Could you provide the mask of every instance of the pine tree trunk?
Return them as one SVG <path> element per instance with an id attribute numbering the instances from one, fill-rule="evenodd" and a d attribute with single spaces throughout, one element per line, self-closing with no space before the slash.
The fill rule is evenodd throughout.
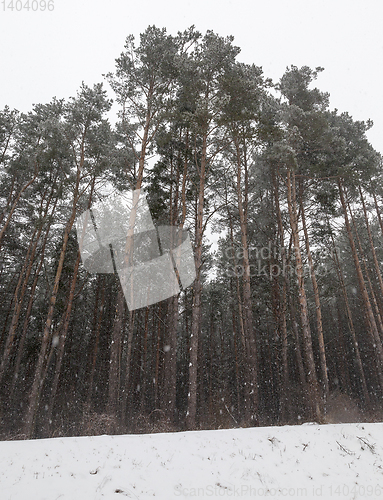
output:
<path id="1" fill-rule="evenodd" d="M 343 274 L 340 265 L 339 259 L 336 248 L 332 232 L 331 233 L 331 237 L 333 245 L 333 252 L 335 259 L 335 265 L 345 304 L 349 328 L 351 333 L 353 348 L 354 353 L 362 384 L 363 396 L 366 403 L 368 406 L 370 404 L 370 400 L 364 371 L 357 339 L 352 317 L 351 309 L 349 303 L 346 289 Z"/>
<path id="2" fill-rule="evenodd" d="M 90 375 L 89 379 L 88 392 L 84 409 L 84 417 L 91 411 L 93 390 L 95 369 L 96 365 L 99 346 L 101 324 L 105 305 L 105 278 L 99 274 L 97 281 L 97 286 L 95 304 L 93 327 L 93 333 L 95 338 L 91 360 Z M 100 298 L 100 288 L 101 290 L 101 301 Z"/>
<path id="3" fill-rule="evenodd" d="M 373 239 L 368 218 L 366 207 L 361 187 L 359 185 L 359 191 L 362 203 L 364 214 L 366 226 L 368 234 L 369 241 L 374 264 L 375 272 L 378 279 L 380 291 L 381 296 L 383 296 L 383 281 L 378 261 L 376 253 Z"/>
<path id="4" fill-rule="evenodd" d="M 49 222 L 46 231 L 41 250 L 40 262 L 35 273 L 34 279 L 31 287 L 29 299 L 27 309 L 24 320 L 23 328 L 20 340 L 18 347 L 18 351 L 14 370 L 13 379 L 11 389 L 11 393 L 13 393 L 15 388 L 18 377 L 24 346 L 26 336 L 30 317 L 35 296 L 35 292 L 40 275 L 41 270 L 44 262 L 45 254 L 45 250 L 48 239 L 50 232 L 51 222 Z M 53 206 L 52 215 L 53 215 L 56 206 L 57 200 L 54 207 Z"/>
<path id="5" fill-rule="evenodd" d="M 179 293 L 169 299 L 168 304 L 169 331 L 167 336 L 167 345 L 164 354 L 165 379 L 164 390 L 164 403 L 165 413 L 170 423 L 173 423 L 176 415 L 177 376 L 177 340 L 179 313 Z M 182 231 L 186 217 L 186 187 L 188 158 L 187 157 L 189 132 L 187 128 L 185 142 L 185 155 L 183 167 L 183 177 L 181 191 L 181 203 L 182 213 L 180 217 L 179 232 L 179 240 L 175 242 L 171 240 L 171 245 L 178 246 L 182 243 Z M 176 183 L 176 187 L 173 201 L 173 190 L 171 190 L 170 197 L 170 226 L 176 225 L 178 220 L 178 213 L 180 173 L 179 162 L 181 158 L 177 157 Z M 171 179 L 173 176 L 173 163 L 171 173 Z M 181 134 L 181 130 L 179 140 L 182 140 Z M 173 240 L 173 231 L 171 234 Z"/>
<path id="6" fill-rule="evenodd" d="M 284 238 L 284 231 L 279 199 L 279 192 L 277 178 L 274 169 L 271 170 L 273 188 L 275 212 L 277 219 L 278 235 L 282 261 L 282 297 L 278 314 L 281 333 L 281 337 L 282 343 L 281 347 L 282 359 L 282 373 L 281 406 L 280 410 L 282 422 L 288 420 L 290 402 L 290 398 L 288 393 L 289 385 L 288 351 L 288 340 L 286 315 L 287 307 L 287 282 L 288 278 L 286 275 L 286 252 Z M 300 355 L 300 346 L 298 350 Z M 302 365 L 302 374 L 303 372 L 303 363 Z"/>
<path id="7" fill-rule="evenodd" d="M 38 408 L 41 390 L 44 382 L 43 373 L 48 349 L 52 336 L 52 322 L 62 271 L 70 233 L 74 223 L 76 215 L 76 209 L 79 197 L 79 190 L 82 167 L 84 163 L 84 147 L 82 147 L 82 151 L 80 163 L 77 168 L 76 183 L 74 191 L 71 214 L 64 232 L 62 247 L 54 281 L 53 289 L 50 297 L 47 316 L 44 328 L 40 350 L 35 370 L 35 374 L 29 398 L 27 411 L 26 412 L 24 426 L 24 434 L 30 439 L 33 435 L 36 413 Z"/>
<path id="8" fill-rule="evenodd" d="M 121 351 L 125 305 L 124 290 L 119 286 L 117 298 L 110 351 L 109 379 L 108 394 L 108 410 L 111 416 L 111 425 L 117 421 L 119 408 L 121 406 L 124 413 L 126 401 L 124 396 L 120 402 L 119 397 L 120 385 Z M 139 191 L 142 185 L 146 158 L 146 152 L 150 141 L 149 134 L 152 118 L 150 106 L 150 101 L 153 94 L 153 88 L 150 87 L 147 98 L 148 102 L 139 158 L 139 167 L 135 182 L 135 188 L 132 203 L 132 208 L 129 218 L 129 229 L 126 238 L 124 261 L 124 267 L 129 269 L 132 265 L 133 238 L 137 212 L 137 206 L 139 199 Z M 128 338 L 128 354 L 129 358 L 125 360 L 128 374 L 129 370 L 131 345 L 132 340 Z M 121 413 L 120 417 L 121 421 L 125 421 L 125 415 Z M 126 391 L 127 389 L 126 380 L 124 384 Z M 128 336 L 134 334 L 130 330 Z"/>
<path id="9" fill-rule="evenodd" d="M 329 387 L 324 339 L 321 307 L 318 287 L 311 253 L 308 233 L 306 223 L 303 200 L 303 186 L 301 183 L 300 204 L 301 218 L 305 241 L 306 251 L 313 288 L 316 308 L 316 316 L 318 335 L 319 350 L 320 356 L 321 373 L 325 399 L 327 399 L 329 392 Z"/>
<path id="10" fill-rule="evenodd" d="M 382 345 L 368 294 L 364 280 L 360 262 L 357 253 L 347 213 L 347 206 L 345 201 L 341 179 L 339 177 L 338 181 L 338 185 L 345 223 L 351 249 L 358 279 L 360 289 L 363 299 L 369 325 L 369 332 L 372 337 L 374 344 L 374 349 L 378 365 L 378 376 L 381 389 L 383 389 L 383 374 L 382 370 L 383 366 L 383 352 Z"/>
<path id="11" fill-rule="evenodd" d="M 128 313 L 128 330 L 127 351 L 125 361 L 125 371 L 123 379 L 122 396 L 121 410 L 122 412 L 121 418 L 122 424 L 126 423 L 127 404 L 131 379 L 132 349 L 134 328 L 136 312 L 135 310 Z"/>
<path id="12" fill-rule="evenodd" d="M 167 337 L 166 345 L 164 351 L 165 383 L 163 394 L 163 404 L 164 410 L 169 422 L 173 422 L 175 417 L 176 407 L 177 374 L 177 335 L 179 311 L 179 298 L 177 294 L 168 300 L 168 305 L 169 331 Z"/>
<path id="13" fill-rule="evenodd" d="M 234 142 L 236 149 L 237 166 L 236 185 L 236 190 L 238 205 L 242 246 L 243 272 L 242 276 L 243 284 L 243 302 L 244 324 L 244 330 L 247 346 L 247 359 L 249 378 L 248 383 L 250 384 L 249 391 L 249 399 L 244 401 L 247 406 L 246 413 L 250 415 L 250 423 L 255 424 L 258 420 L 258 388 L 257 371 L 258 367 L 257 356 L 257 350 L 255 334 L 253 323 L 251 284 L 250 280 L 251 276 L 248 245 L 247 226 L 247 221 L 245 215 L 245 209 L 243 201 L 242 188 L 242 165 L 240 149 L 238 140 L 235 138 Z M 248 185 L 245 183 L 244 197 L 247 198 Z"/>
<path id="14" fill-rule="evenodd" d="M 287 192 L 288 206 L 293 243 L 295 254 L 295 260 L 298 288 L 302 332 L 303 334 L 303 343 L 307 372 L 307 378 L 308 384 L 311 418 L 315 418 L 320 422 L 322 418 L 322 411 L 314 357 L 313 353 L 306 295 L 304 283 L 304 275 L 300 248 L 298 227 L 297 214 L 296 192 L 295 185 L 295 174 L 288 169 L 287 176 Z"/>
<path id="15" fill-rule="evenodd" d="M 245 334 L 244 319 L 240 283 L 238 272 L 235 272 L 237 305 L 238 307 L 238 315 L 240 330 L 240 345 L 241 363 L 244 373 L 242 384 L 244 388 L 243 393 L 243 414 L 241 417 L 245 422 L 249 422 L 251 419 L 250 403 L 251 399 L 250 389 L 251 385 L 251 375 L 247 356 L 248 348 L 248 342 Z M 234 264 L 233 268 L 236 270 L 238 263 L 235 250 L 233 228 L 233 222 L 227 199 L 226 200 L 226 204 L 229 222 L 229 233 Z"/>
<path id="16" fill-rule="evenodd" d="M 36 227 L 33 233 L 24 264 L 20 274 L 18 283 L 14 295 L 14 310 L 9 331 L 4 350 L 0 367 L 0 383 L 9 363 L 11 351 L 16 333 L 22 306 L 25 294 L 34 263 L 37 247 L 43 228 L 42 220 L 39 228 Z M 46 218 L 53 195 L 53 187 L 44 210 L 43 220 Z M 57 204 L 58 198 L 56 199 L 51 215 L 52 218 Z M 41 213 L 45 195 L 41 200 L 40 213 Z"/>
<path id="17" fill-rule="evenodd" d="M 58 344 L 56 364 L 54 374 L 54 378 L 51 389 L 48 408 L 46 417 L 50 426 L 50 424 L 54 405 L 61 373 L 61 368 L 64 355 L 66 340 L 70 321 L 73 303 L 75 289 L 77 281 L 79 266 L 81 259 L 80 249 L 78 251 L 77 256 L 72 277 L 68 300 L 67 306 L 62 327 L 61 332 L 57 332 L 58 338 Z"/>
<path id="18" fill-rule="evenodd" d="M 36 227 L 33 233 L 31 239 L 25 260 L 20 272 L 19 277 L 13 296 L 14 309 L 11 322 L 5 342 L 4 348 L 0 365 L 0 384 L 9 363 L 11 351 L 12 350 L 18 324 L 19 317 L 26 289 L 32 269 L 34 261 L 33 260 L 41 232 L 42 228 L 41 227 L 39 232 Z M 37 232 L 37 238 L 35 238 Z"/>
<path id="19" fill-rule="evenodd" d="M 307 391 L 307 387 L 306 378 L 303 360 L 301 345 L 301 341 L 299 333 L 297 320 L 296 315 L 296 311 L 293 298 L 291 294 L 290 287 L 288 279 L 286 281 L 286 289 L 287 295 L 290 314 L 290 318 L 291 324 L 293 330 L 295 343 L 295 351 L 300 383 L 304 393 L 308 392 Z"/>
<path id="20" fill-rule="evenodd" d="M 117 297 L 117 301 L 115 311 L 115 317 L 111 339 L 110 348 L 109 377 L 108 375 L 108 413 L 111 415 L 109 432 L 114 432 L 118 417 L 119 411 L 120 376 L 121 362 L 121 349 L 123 326 L 123 322 L 125 303 L 124 295 L 121 289 L 121 285 L 119 285 L 119 289 Z"/>
<path id="21" fill-rule="evenodd" d="M 161 333 L 162 329 L 161 328 L 161 320 L 162 322 L 161 313 L 161 303 L 158 307 L 156 335 L 155 364 L 155 372 L 154 395 L 154 407 L 158 409 L 159 403 L 160 384 L 159 381 L 160 365 L 161 337 L 162 339 Z"/>
<path id="22" fill-rule="evenodd" d="M 360 255 L 363 265 L 366 279 L 368 283 L 372 301 L 375 311 L 380 333 L 380 337 L 382 340 L 383 332 L 383 324 L 379 308 L 377 303 L 375 294 L 370 277 L 370 273 L 367 266 L 365 254 L 362 247 L 358 232 L 356 223 L 349 203 L 347 203 L 351 218 L 357 242 Z"/>
<path id="23" fill-rule="evenodd" d="M 347 362 L 347 355 L 344 336 L 343 331 L 341 317 L 341 313 L 338 301 L 337 304 L 337 312 L 338 336 L 336 348 L 336 352 L 337 362 L 336 364 L 339 368 L 339 378 L 340 386 L 343 392 L 350 395 L 352 390 L 351 384 Z"/>
<path id="24" fill-rule="evenodd" d="M 147 373 L 147 350 L 148 338 L 149 316 L 149 307 L 147 306 L 145 310 L 144 328 L 143 343 L 143 348 L 141 360 L 141 366 L 140 370 L 142 378 L 140 393 L 141 399 L 140 408 L 141 406 L 141 414 L 145 414 L 147 397 L 146 390 L 148 374 Z"/>
<path id="25" fill-rule="evenodd" d="M 235 377 L 236 399 L 237 413 L 236 411 L 237 419 L 239 421 L 242 412 L 241 404 L 241 400 L 240 393 L 241 395 L 240 387 L 243 385 L 244 381 L 240 375 L 239 362 L 239 354 L 238 339 L 239 337 L 237 329 L 237 324 L 235 312 L 234 303 L 231 308 L 232 312 L 232 326 L 233 330 L 234 352 L 234 361 Z M 230 279 L 230 294 L 233 298 L 235 295 L 232 279 Z"/>
<path id="26" fill-rule="evenodd" d="M 197 378 L 198 360 L 198 345 L 201 326 L 201 306 L 202 284 L 201 279 L 202 255 L 203 222 L 206 173 L 207 149 L 207 134 L 204 134 L 202 141 L 202 150 L 199 177 L 199 183 L 197 207 L 196 222 L 195 245 L 195 257 L 196 277 L 193 286 L 193 298 L 192 319 L 191 334 L 189 350 L 190 354 L 189 365 L 189 379 L 188 408 L 186 418 L 186 425 L 189 430 L 196 429 L 197 405 L 197 398 L 198 382 Z"/>

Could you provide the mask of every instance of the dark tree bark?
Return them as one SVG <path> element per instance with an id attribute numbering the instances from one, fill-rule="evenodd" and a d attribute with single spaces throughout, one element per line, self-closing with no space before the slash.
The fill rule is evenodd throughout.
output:
<path id="1" fill-rule="evenodd" d="M 289 214 L 293 245 L 295 253 L 295 260 L 298 288 L 298 295 L 300 307 L 301 324 L 303 337 L 303 346 L 306 364 L 308 388 L 309 393 L 308 397 L 310 404 L 311 417 L 321 421 L 323 413 L 322 404 L 319 390 L 313 351 L 306 295 L 304 281 L 304 276 L 299 238 L 295 181 L 295 174 L 288 169 L 287 176 L 287 194 Z"/>
<path id="2" fill-rule="evenodd" d="M 378 377 L 381 388 L 383 389 L 383 374 L 382 370 L 383 364 L 383 349 L 375 319 L 365 283 L 353 236 L 347 212 L 347 207 L 344 195 L 343 186 L 340 177 L 338 180 L 338 185 L 341 203 L 348 237 L 352 253 L 360 290 L 362 295 L 368 321 L 368 329 L 373 341 L 375 354 L 378 365 Z"/>
<path id="3" fill-rule="evenodd" d="M 307 228 L 303 200 L 303 184 L 301 184 L 300 203 L 300 209 L 306 249 L 311 279 L 313 287 L 316 311 L 316 318 L 319 348 L 322 381 L 323 385 L 323 391 L 325 399 L 327 399 L 329 392 L 329 383 L 328 378 L 326 357 L 323 330 L 322 315 L 320 299 L 318 286 L 316 278 L 312 256 L 311 254 L 309 237 Z"/>

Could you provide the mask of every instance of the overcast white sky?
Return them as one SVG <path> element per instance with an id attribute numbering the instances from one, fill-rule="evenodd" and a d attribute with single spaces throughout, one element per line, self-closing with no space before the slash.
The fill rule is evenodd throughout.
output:
<path id="1" fill-rule="evenodd" d="M 367 134 L 373 146 L 383 154 L 383 101 L 382 97 L 383 31 L 383 0 L 216 0 L 170 1 L 142 0 L 138 2 L 127 0 L 54 0 L 54 11 L 3 11 L 4 4 L 0 1 L 0 66 L 1 76 L 0 109 L 7 105 L 22 111 L 29 111 L 34 103 L 48 103 L 53 96 L 66 98 L 75 94 L 82 81 L 89 85 L 103 80 L 101 74 L 114 70 L 114 61 L 123 49 L 125 39 L 128 34 L 139 35 L 150 24 L 166 28 L 172 35 L 194 24 L 201 33 L 211 29 L 222 36 L 235 35 L 235 44 L 242 48 L 239 60 L 251 62 L 263 67 L 265 75 L 277 82 L 288 65 L 324 66 L 325 70 L 318 78 L 317 87 L 331 94 L 331 108 L 347 111 L 357 120 L 373 119 L 375 127 Z M 5 0 L 6 8 L 11 0 Z"/>

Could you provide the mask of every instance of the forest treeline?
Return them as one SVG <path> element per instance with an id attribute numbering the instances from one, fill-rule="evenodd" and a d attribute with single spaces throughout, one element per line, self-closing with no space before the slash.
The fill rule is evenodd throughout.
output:
<path id="1" fill-rule="evenodd" d="M 336 393 L 349 397 L 367 418 L 382 410 L 383 380 L 383 190 L 382 159 L 365 138 L 372 121 L 356 121 L 348 114 L 329 109 L 329 94 L 314 87 L 316 78 L 324 68 L 288 67 L 278 83 L 270 81 L 259 66 L 240 63 L 233 37 L 222 37 L 210 30 L 203 36 L 192 27 L 174 36 L 151 25 L 136 42 L 130 35 L 112 73 L 105 75 L 118 110 L 111 121 L 111 101 L 102 83 L 89 87 L 83 83 L 74 98 L 36 105 L 26 114 L 6 107 L 0 113 L 0 399 L 1 437 L 5 439 L 70 435 L 270 425 L 326 420 L 329 399 Z M 190 232 L 197 276 L 192 285 L 172 298 L 129 312 L 117 274 L 91 274 L 83 267 L 75 228 L 77 216 L 112 193 L 144 189 L 154 223 L 176 226 Z M 211 251 L 211 230 L 220 234 L 217 251 Z"/>

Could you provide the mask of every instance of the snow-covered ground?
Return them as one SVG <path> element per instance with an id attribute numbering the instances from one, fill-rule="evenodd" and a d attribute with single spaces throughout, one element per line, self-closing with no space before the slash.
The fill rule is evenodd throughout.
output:
<path id="1" fill-rule="evenodd" d="M 378 423 L 326 425 L 308 424 L 292 426 L 143 435 L 106 436 L 46 439 L 42 440 L 0 442 L 0 500 L 88 500 L 130 498 L 136 499 L 223 498 L 374 499 L 383 498 L 383 423 Z"/>

